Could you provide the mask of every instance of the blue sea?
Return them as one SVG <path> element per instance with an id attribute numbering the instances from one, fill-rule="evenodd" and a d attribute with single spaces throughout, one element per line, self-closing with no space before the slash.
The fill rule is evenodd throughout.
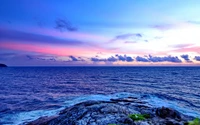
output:
<path id="1" fill-rule="evenodd" d="M 157 107 L 164 106 L 174 108 L 187 115 L 196 117 L 200 117 L 200 67 L 10 67 L 6 68 L 0 68 L 0 124 L 7 125 L 16 125 L 31 121 L 43 116 L 50 116 L 57 113 L 64 108 L 86 100 L 108 100 L 112 98 L 129 97 L 127 96 L 145 97 L 144 100 Z"/>

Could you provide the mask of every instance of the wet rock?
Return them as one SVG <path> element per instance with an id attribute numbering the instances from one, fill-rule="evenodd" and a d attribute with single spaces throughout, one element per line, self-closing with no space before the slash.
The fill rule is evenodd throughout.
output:
<path id="1" fill-rule="evenodd" d="M 47 117 L 42 117 L 32 122 L 26 124 L 29 125 L 48 125 L 50 122 L 52 120 L 58 117 L 59 116 L 53 116 L 49 117 L 45 116 Z"/>
<path id="2" fill-rule="evenodd" d="M 167 117 L 177 119 L 181 119 L 181 116 L 179 112 L 175 110 L 169 108 L 163 107 L 162 108 L 158 108 L 156 111 L 156 115 L 157 115 L 162 118 L 166 118 Z"/>
<path id="3" fill-rule="evenodd" d="M 137 124 L 135 125 L 150 125 L 148 122 L 144 121 L 140 121 L 135 123 Z"/>
<path id="4" fill-rule="evenodd" d="M 182 125 L 173 121 L 167 121 L 163 124 L 168 125 Z"/>
<path id="5" fill-rule="evenodd" d="M 59 116 L 49 117 L 44 117 L 37 120 L 29 123 L 28 125 L 106 125 L 110 124 L 131 125 L 185 125 L 183 124 L 191 118 L 181 114 L 175 110 L 166 107 L 158 108 L 152 106 L 136 98 L 123 98 L 125 99 L 119 98 L 121 99 L 113 99 L 109 101 L 89 101 L 83 102 L 67 108 L 61 111 L 58 115 Z M 151 117 L 145 119 L 141 121 L 135 121 L 128 116 L 131 114 L 147 114 Z"/>
<path id="6" fill-rule="evenodd" d="M 127 97 L 129 98 L 122 98 L 114 99 L 110 99 L 111 101 L 118 102 L 132 102 L 137 101 L 137 98 L 131 97 Z"/>
<path id="7" fill-rule="evenodd" d="M 122 123 L 130 125 L 136 125 L 132 119 L 128 117 L 121 117 L 123 118 L 119 119 L 119 123 Z"/>

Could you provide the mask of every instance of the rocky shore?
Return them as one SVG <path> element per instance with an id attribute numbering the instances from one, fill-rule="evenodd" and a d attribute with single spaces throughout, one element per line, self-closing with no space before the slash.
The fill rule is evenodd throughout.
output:
<path id="1" fill-rule="evenodd" d="M 155 107 L 151 105 L 146 102 L 134 97 L 127 97 L 129 98 L 110 99 L 110 101 L 88 101 L 80 103 L 70 107 L 68 107 L 61 111 L 58 115 L 49 117 L 42 117 L 36 120 L 29 123 L 26 124 L 28 125 L 185 125 L 189 124 L 188 121 L 191 121 L 195 118 L 182 114 L 174 109 L 173 109 L 166 107 Z"/>

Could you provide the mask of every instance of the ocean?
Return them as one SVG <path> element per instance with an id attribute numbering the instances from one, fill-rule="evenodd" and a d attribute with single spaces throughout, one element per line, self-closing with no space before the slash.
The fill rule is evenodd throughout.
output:
<path id="1" fill-rule="evenodd" d="M 187 115 L 196 117 L 200 117 L 200 67 L 10 67 L 6 68 L 0 68 L 0 125 L 15 125 L 34 120 L 42 116 L 50 116 L 57 113 L 64 108 L 86 100 L 108 100 L 111 98 L 116 98 L 132 96 L 140 97 L 145 95 L 145 100 L 151 104 L 157 106 L 165 106 L 173 108 Z"/>

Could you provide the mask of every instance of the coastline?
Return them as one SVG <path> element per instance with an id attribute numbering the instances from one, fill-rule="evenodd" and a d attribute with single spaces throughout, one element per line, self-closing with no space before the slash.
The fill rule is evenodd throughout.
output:
<path id="1" fill-rule="evenodd" d="M 63 124 L 74 125 L 86 125 L 84 124 L 91 125 L 126 125 L 152 125 L 156 124 L 161 125 L 187 125 L 189 121 L 191 121 L 196 118 L 194 117 L 181 113 L 174 108 L 172 108 L 165 106 L 159 106 L 157 107 L 139 98 L 131 96 L 124 98 L 112 98 L 109 100 L 92 100 L 84 101 L 74 105 L 69 106 L 62 110 L 57 114 L 50 116 L 45 116 L 31 122 L 25 123 L 23 124 L 32 125 L 59 125 Z M 135 115 L 142 114 L 148 114 L 149 116 L 150 117 L 143 119 L 145 120 L 135 120 L 130 118 L 131 113 L 132 115 L 137 114 Z"/>
<path id="2" fill-rule="evenodd" d="M 163 106 L 176 111 L 186 116 L 191 118 L 191 120 L 197 117 L 200 118 L 200 114 L 198 111 L 192 110 L 192 107 L 182 107 L 182 105 L 179 105 L 177 101 L 169 98 L 165 98 L 165 97 L 160 95 L 144 94 L 140 94 L 124 92 L 118 92 L 120 93 L 106 94 L 94 94 L 88 95 L 76 96 L 68 98 L 64 98 L 62 99 L 63 103 L 58 109 L 57 105 L 55 108 L 47 109 L 32 110 L 26 111 L 17 112 L 9 114 L 5 114 L 1 116 L 0 124 L 4 125 L 22 125 L 30 123 L 34 121 L 37 121 L 37 119 L 40 119 L 40 122 L 47 120 L 49 120 L 49 118 L 54 118 L 60 115 L 59 114 L 59 113 L 71 107 L 73 107 L 81 103 L 94 101 L 99 102 L 108 102 L 113 100 L 114 99 L 120 99 L 134 98 L 141 101 L 137 101 L 139 102 L 144 102 L 145 105 L 147 105 L 151 108 L 155 110 L 158 108 L 162 108 L 162 106 Z M 138 105 L 140 105 L 144 103 L 142 103 L 136 104 L 138 103 L 134 102 L 132 103 Z M 124 116 L 128 117 L 129 113 Z M 105 117 L 108 114 L 104 114 Z M 118 104 L 122 103 L 124 102 L 118 102 L 120 103 Z M 125 103 L 127 103 L 126 100 Z"/>

